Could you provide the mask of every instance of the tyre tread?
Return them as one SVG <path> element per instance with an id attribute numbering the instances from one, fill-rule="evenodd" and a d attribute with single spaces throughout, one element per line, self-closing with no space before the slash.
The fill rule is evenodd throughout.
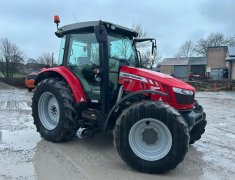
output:
<path id="1" fill-rule="evenodd" d="M 123 111 L 117 120 L 115 127 L 113 131 L 114 139 L 114 145 L 122 159 L 130 166 L 137 170 L 142 172 L 155 173 L 163 173 L 169 170 L 173 169 L 181 162 L 182 162 L 188 150 L 189 144 L 189 134 L 186 122 L 178 112 L 174 109 L 168 105 L 162 102 L 143 101 L 134 104 Z M 168 153 L 172 157 L 167 157 L 168 155 L 163 158 L 159 160 L 154 165 L 151 161 L 140 160 L 140 158 L 135 155 L 127 153 L 130 153 L 123 147 L 127 147 L 129 145 L 125 145 L 126 139 L 127 134 L 125 129 L 132 120 L 132 125 L 136 121 L 135 118 L 140 118 L 142 112 L 144 116 L 149 116 L 149 117 L 153 116 L 154 112 L 152 112 L 158 108 L 159 113 L 165 113 L 169 116 L 173 117 L 174 123 L 172 123 L 170 118 L 171 117 L 167 117 L 167 120 L 163 120 L 166 125 L 174 127 L 174 132 L 178 136 L 174 135 L 173 145 L 175 148 Z M 182 141 L 181 145 L 176 144 L 180 137 Z M 164 161 L 168 163 L 163 163 L 163 159 L 165 159 Z M 168 158 L 172 158 L 170 162 Z M 126 133 L 124 136 L 123 133 Z M 176 126 L 173 125 L 176 124 Z"/>
<path id="2" fill-rule="evenodd" d="M 33 100 L 32 107 L 32 115 L 34 118 L 34 123 L 38 132 L 40 133 L 42 137 L 49 141 L 54 142 L 62 142 L 67 141 L 71 139 L 75 136 L 78 129 L 78 124 L 76 120 L 77 114 L 76 115 L 75 105 L 75 101 L 71 91 L 67 84 L 62 80 L 60 80 L 56 78 L 50 78 L 42 81 L 38 84 L 37 90 L 36 90 L 32 99 Z M 38 95 L 40 95 L 41 88 L 39 87 L 46 87 L 44 86 L 48 86 L 55 89 L 60 95 L 63 103 L 64 112 L 63 117 L 64 115 L 63 122 L 63 127 L 59 129 L 55 128 L 54 132 L 46 131 L 44 130 L 37 113 L 37 103 L 39 99 Z"/>

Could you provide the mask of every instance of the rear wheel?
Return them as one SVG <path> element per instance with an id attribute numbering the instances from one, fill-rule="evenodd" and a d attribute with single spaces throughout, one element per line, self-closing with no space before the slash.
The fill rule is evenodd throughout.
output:
<path id="1" fill-rule="evenodd" d="M 37 87 L 34 93 L 32 105 L 32 113 L 37 130 L 40 133 L 42 137 L 49 141 L 56 142 L 65 141 L 69 140 L 74 137 L 78 129 L 78 125 L 76 120 L 76 116 L 75 103 L 71 90 L 68 88 L 66 83 L 57 79 L 46 79 L 41 82 Z"/>
<path id="2" fill-rule="evenodd" d="M 124 111 L 117 120 L 114 132 L 114 144 L 121 158 L 129 165 L 135 169 L 142 172 L 157 173 L 162 173 L 176 167 L 183 159 L 188 150 L 189 140 L 188 128 L 181 115 L 169 106 L 161 102 L 144 101 L 133 105 Z"/>

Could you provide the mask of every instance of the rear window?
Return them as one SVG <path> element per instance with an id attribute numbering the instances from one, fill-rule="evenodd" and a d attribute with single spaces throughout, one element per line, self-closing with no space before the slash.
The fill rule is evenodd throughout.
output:
<path id="1" fill-rule="evenodd" d="M 37 76 L 38 75 L 27 75 L 27 80 L 35 80 Z"/>

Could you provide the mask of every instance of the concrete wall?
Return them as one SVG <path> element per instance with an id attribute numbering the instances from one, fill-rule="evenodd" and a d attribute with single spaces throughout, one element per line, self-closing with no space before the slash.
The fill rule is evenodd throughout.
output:
<path id="1" fill-rule="evenodd" d="M 209 47 L 207 51 L 208 55 L 207 53 L 208 62 L 207 67 L 211 67 L 211 69 L 220 68 L 224 68 L 225 66 L 225 59 L 227 56 L 227 47 L 210 47 L 210 49 Z"/>
<path id="2" fill-rule="evenodd" d="M 174 66 L 160 66 L 160 72 L 166 74 L 170 75 L 174 73 Z"/>

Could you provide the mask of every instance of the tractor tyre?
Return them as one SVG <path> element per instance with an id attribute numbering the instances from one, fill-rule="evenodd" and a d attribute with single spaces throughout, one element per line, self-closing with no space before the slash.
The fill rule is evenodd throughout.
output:
<path id="1" fill-rule="evenodd" d="M 42 137 L 49 141 L 54 142 L 60 142 L 67 141 L 73 138 L 76 134 L 79 127 L 76 119 L 77 116 L 75 108 L 75 101 L 72 93 L 70 89 L 67 84 L 63 81 L 58 79 L 53 78 L 49 78 L 44 80 L 39 83 L 34 93 L 32 100 L 32 115 L 34 119 L 34 123 L 36 127 L 38 132 L 40 133 Z"/>
<path id="2" fill-rule="evenodd" d="M 199 111 L 203 111 L 203 107 L 199 104 L 197 100 L 195 100 L 195 105 L 194 103 L 195 109 L 193 110 Z"/>
<path id="3" fill-rule="evenodd" d="M 205 129 L 207 122 L 205 119 L 205 118 L 202 120 L 204 121 L 202 121 L 194 126 L 190 132 L 190 144 L 193 144 L 200 139 L 201 139 L 202 134 L 204 134 L 205 130 Z M 204 112 L 204 118 L 206 116 Z"/>
<path id="4" fill-rule="evenodd" d="M 202 134 L 205 132 L 205 128 L 207 123 L 206 119 L 206 115 L 207 114 L 203 113 L 203 120 L 197 124 L 191 129 L 190 134 L 190 144 L 193 144 L 200 139 L 201 139 Z M 195 109 L 193 110 L 199 111 L 203 111 L 203 107 L 200 105 L 199 104 L 197 100 L 195 100 Z"/>
<path id="5" fill-rule="evenodd" d="M 117 120 L 113 133 L 114 135 L 114 145 L 122 159 L 131 167 L 141 172 L 154 173 L 163 173 L 174 168 L 181 162 L 182 162 L 188 150 L 189 144 L 189 134 L 186 122 L 176 110 L 162 102 L 145 101 L 136 103 L 124 110 Z"/>

